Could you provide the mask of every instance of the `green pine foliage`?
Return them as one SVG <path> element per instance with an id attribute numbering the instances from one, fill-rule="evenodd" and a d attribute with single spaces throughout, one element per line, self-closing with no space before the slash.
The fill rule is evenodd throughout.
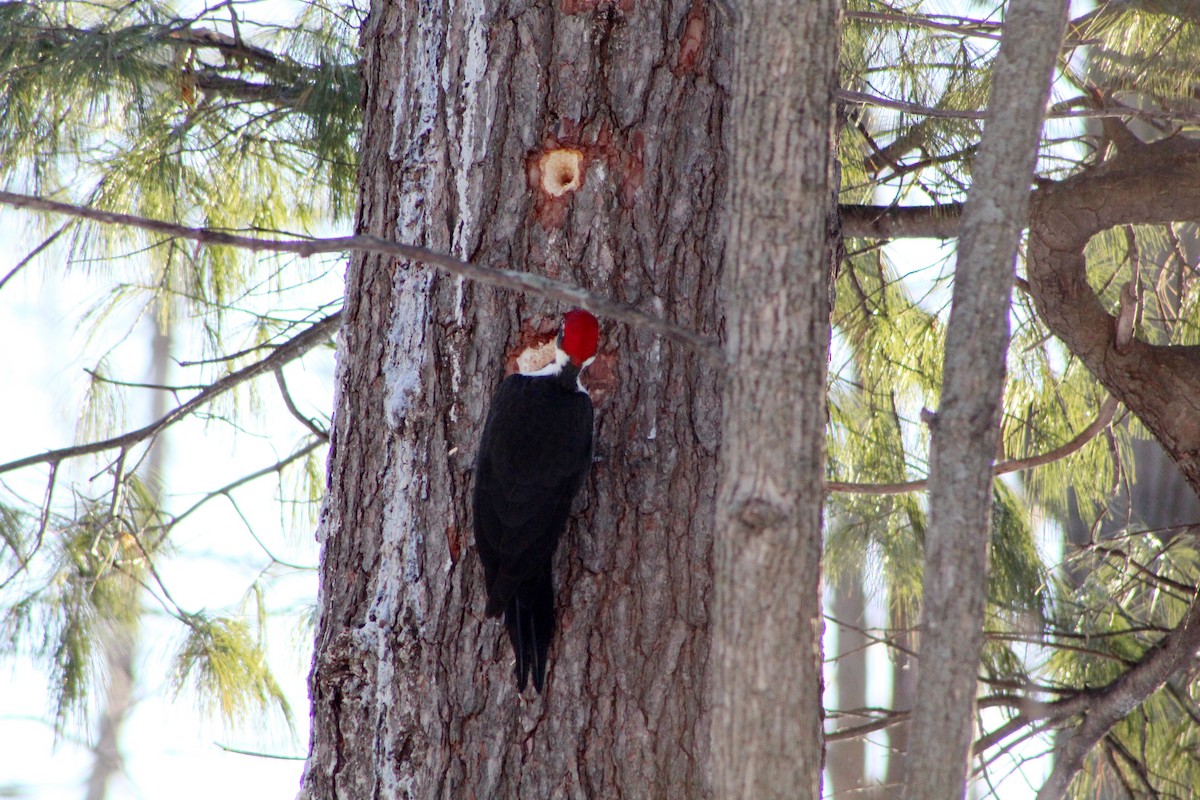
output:
<path id="1" fill-rule="evenodd" d="M 195 226 L 283 237 L 326 234 L 347 224 L 354 205 L 360 126 L 357 30 L 364 12 L 350 4 L 297 3 L 293 22 L 258 20 L 259 4 L 234 0 L 185 17 L 172 2 L 0 2 L 0 187 L 84 205 Z M 325 415 L 318 412 L 290 451 L 282 446 L 278 465 L 214 477 L 214 494 L 169 502 L 147 487 L 142 475 L 150 441 L 107 451 L 76 472 L 69 461 L 51 471 L 52 505 L 43 509 L 44 497 L 4 496 L 0 511 L 0 655 L 33 657 L 53 674 L 51 703 L 57 731 L 84 723 L 101 684 L 101 641 L 108 635 L 135 636 L 142 612 L 166 612 L 186 631 L 175 659 L 174 687 L 197 695 L 204 709 L 243 724 L 274 708 L 291 723 L 291 710 L 267 665 L 264 632 L 269 605 L 257 580 L 244 607 L 198 612 L 177 606 L 161 573 L 179 524 L 215 498 L 236 505 L 230 490 L 256 477 L 275 477 L 284 528 L 312 533 L 323 485 Z M 340 308 L 340 297 L 300 300 L 308 286 L 342 265 L 340 260 L 263 256 L 229 248 L 202 247 L 136 231 L 47 218 L 40 233 L 56 240 L 56 263 L 100 277 L 110 288 L 96 296 L 79 324 L 82 335 L 109 348 L 90 370 L 76 429 L 77 442 L 95 442 L 138 426 L 145 390 L 114 370 L 114 352 L 133 332 L 129 320 L 149 319 L 200 349 L 173 373 L 184 378 L 170 395 L 176 402 L 260 359 Z M 263 412 L 262 394 L 279 392 L 269 372 L 192 413 L 231 435 L 253 436 Z M 267 553 L 268 570 L 311 570 L 311 564 L 285 564 Z"/>
<path id="2" fill-rule="evenodd" d="M 1200 583 L 1200 555 L 1191 535 L 1164 535 L 1154 532 L 1133 532 L 1118 538 L 1101 541 L 1072 555 L 1065 567 L 1077 580 L 1060 580 L 1055 594 L 1059 597 L 1047 643 L 1048 656 L 1045 673 L 1055 687 L 1103 687 L 1151 651 L 1160 639 L 1179 624 Z M 1101 786 L 1118 787 L 1130 797 L 1189 797 L 1200 782 L 1200 763 L 1196 749 L 1200 733 L 1195 717 L 1200 686 L 1192 669 L 1172 679 L 1115 727 L 1091 755 L 1073 790 L 1077 797 L 1089 797 Z"/>
<path id="3" fill-rule="evenodd" d="M 359 78 L 349 21 L 310 5 L 295 26 L 229 25 L 229 15 L 251 13 L 240 4 L 185 20 L 164 3 L 103 4 L 76 2 L 0 5 L 0 184 L 103 209 L 232 231 L 311 232 L 348 217 L 357 167 Z M 133 231 L 77 225 L 71 238 L 72 263 L 108 268 L 112 258 L 140 252 L 141 276 L 119 282 L 109 303 L 125 302 L 134 290 L 147 307 L 160 300 L 160 315 L 178 308 L 209 320 L 214 355 L 223 350 L 221 316 L 254 284 L 264 260 L 230 248 L 181 246 Z"/>
<path id="4" fill-rule="evenodd" d="M 293 24 L 256 22 L 253 3 L 221 3 L 190 19 L 166 2 L 0 2 L 0 185 L 101 208 L 228 230 L 312 234 L 346 222 L 353 207 L 359 132 L 358 8 L 308 3 Z M 1059 559 L 1054 526 L 1074 508 L 1084 520 L 1097 520 L 1132 467 L 1131 443 L 1146 433 L 1123 413 L 1088 441 L 1074 441 L 1102 414 L 1108 394 L 1039 321 L 1018 260 L 999 462 L 1015 463 L 1069 446 L 1070 452 L 1037 467 L 1022 467 L 994 481 L 989 556 L 987 642 L 979 668 L 991 705 L 1011 720 L 1024 700 L 1043 700 L 1104 686 L 1145 655 L 1178 621 L 1200 582 L 1192 536 L 1132 528 Z M 13 579 L 1 589 L 0 649 L 37 656 L 54 671 L 54 716 L 60 729 L 85 709 L 96 678 L 96 643 L 104 631 L 130 631 L 140 604 L 164 609 L 182 625 L 172 682 L 231 723 L 274 709 L 290 722 L 292 713 L 266 663 L 264 629 L 270 612 L 263 571 L 238 607 L 197 613 L 176 606 L 156 569 L 180 523 L 238 481 L 172 515 L 142 482 L 136 467 L 145 452 L 132 450 L 99 466 L 114 490 L 63 490 L 49 511 L 36 502 L 0 502 L 0 563 Z M 843 203 L 940 205 L 967 199 L 1004 5 L 996 0 L 949 6 L 925 0 L 847 0 L 842 52 L 841 136 L 838 145 Z M 878 241 L 849 241 L 837 280 L 828 433 L 829 480 L 873 486 L 927 479 L 929 438 L 922 411 L 937 408 L 954 264 L 912 265 Z M 96 336 L 128 309 L 198 333 L 206 362 L 195 367 L 196 387 L 231 374 L 340 307 L 338 297 L 319 308 L 288 308 L 289 290 L 334 267 L 188 244 L 56 220 L 64 234 L 67 265 L 112 279 L 83 322 Z M 1200 17 L 1188 2 L 1134 0 L 1083 11 L 1069 30 L 1039 163 L 1040 177 L 1059 180 L 1112 154 L 1112 132 L 1088 117 L 1127 111 L 1121 123 L 1146 140 L 1195 131 L 1200 114 Z M 1109 312 L 1117 311 L 1126 285 L 1139 289 L 1138 337 L 1160 344 L 1200 344 L 1200 285 L 1194 270 L 1195 223 L 1108 230 L 1088 244 L 1088 279 Z M 918 618 L 926 521 L 923 491 L 832 492 L 828 506 L 826 573 L 834 581 L 866 574 L 896 628 Z M 1200 780 L 1195 750 L 1200 730 L 1200 689 L 1190 674 L 1173 679 L 1109 734 L 1072 790 L 1080 798 L 1104 784 L 1134 797 L 1184 797 Z M 322 441 L 307 428 L 274 468 L 282 517 L 293 531 L 310 529 L 324 483 Z M 105 358 L 92 371 L 77 436 L 88 442 L 124 429 L 127 395 Z M 271 383 L 242 385 L 203 412 L 212 423 L 248 424 Z"/>
<path id="5" fill-rule="evenodd" d="M 74 499 L 82 512 L 74 518 L 55 514 L 39 532 L 32 552 L 26 533 L 24 544 L 14 548 L 27 567 L 7 589 L 18 596 L 0 615 L 0 639 L 5 653 L 27 653 L 46 663 L 50 670 L 55 725 L 58 732 L 83 714 L 100 670 L 96 650 L 104 636 L 133 636 L 139 612 L 138 599 L 147 577 L 147 565 L 166 544 L 152 534 L 161 517 L 151 494 L 141 481 L 131 476 L 114 502 L 98 503 L 79 496 Z M 39 548 L 47 552 L 34 566 L 33 558 Z M 35 522 L 24 515 L 27 523 Z"/>
<path id="6" fill-rule="evenodd" d="M 1121 408 L 1096 436 L 1081 436 L 1106 410 L 1107 392 L 1040 323 L 1018 258 L 999 462 L 1015 462 L 1063 449 L 1064 455 L 1033 468 L 1020 468 L 994 482 L 987 633 L 980 674 L 990 692 L 983 706 L 1012 721 L 1021 696 L 1041 701 L 1105 685 L 1131 667 L 1176 624 L 1200 585 L 1191 537 L 1126 529 L 1114 539 L 1058 559 L 1060 527 L 1072 509 L 1087 522 L 1101 518 L 1121 482 L 1135 480 L 1131 445 L 1147 433 Z M 873 241 L 849 241 L 837 280 L 828 444 L 829 480 L 866 486 L 863 493 L 835 491 L 829 495 L 825 574 L 833 581 L 865 577 L 888 612 L 887 626 L 911 625 L 919 603 L 925 502 L 922 491 L 878 494 L 879 485 L 924 480 L 928 473 L 928 430 L 921 420 L 922 409 L 936 409 L 954 264 L 927 267 L 896 262 L 896 252 Z M 842 59 L 843 89 L 879 98 L 868 104 L 849 98 L 839 145 L 843 203 L 883 205 L 929 205 L 965 201 L 983 121 L 972 117 L 985 110 L 1003 3 L 978 1 L 951 13 L 943 3 L 848 1 Z M 1128 108 L 1122 123 L 1145 141 L 1195 131 L 1200 63 L 1200 17 L 1188 3 L 1109 3 L 1079 15 L 1069 32 L 1039 162 L 1040 175 L 1057 181 L 1112 153 L 1111 132 L 1089 118 Z M 1135 326 L 1138 338 L 1160 344 L 1198 344 L 1194 223 L 1129 227 L 1104 232 L 1087 246 L 1089 281 L 1111 314 L 1120 309 L 1122 289 L 1137 288 L 1141 303 Z M 1071 795 L 1084 798 L 1102 785 L 1131 797 L 1191 797 L 1200 778 L 1193 752 L 1200 727 L 1195 683 L 1189 674 L 1175 678 L 1118 726 L 1094 752 Z M 988 789 L 1009 744 L 1001 740 L 982 755 L 981 788 Z"/>
<path id="7" fill-rule="evenodd" d="M 217 712 L 230 725 L 243 722 L 247 715 L 274 709 L 281 713 L 290 727 L 294 724 L 292 712 L 283 692 L 267 666 L 262 641 L 254 636 L 249 622 L 242 618 L 196 615 L 188 619 L 188 635 L 175 660 L 173 681 L 178 691 L 190 684 L 203 709 L 208 712 Z"/>

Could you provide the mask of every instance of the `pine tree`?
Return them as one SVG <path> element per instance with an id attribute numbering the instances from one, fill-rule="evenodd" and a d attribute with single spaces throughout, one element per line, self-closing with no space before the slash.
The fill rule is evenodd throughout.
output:
<path id="1" fill-rule="evenodd" d="M 563 3 L 506 10 L 480 0 L 445 11 L 423 3 L 361 11 L 312 5 L 292 26 L 256 21 L 254 5 L 224 4 L 189 20 L 158 4 L 0 4 L 0 172 L 5 188 L 95 209 L 280 240 L 337 229 L 357 207 L 356 230 L 443 253 L 402 252 L 365 238 L 320 246 L 355 250 L 346 298 L 292 313 L 286 289 L 330 268 L 179 239 L 214 234 L 103 228 L 52 214 L 23 253 L 61 253 L 68 269 L 103 264 L 113 277 L 92 324 L 131 304 L 195 327 L 201 343 L 179 410 L 249 426 L 255 393 L 282 393 L 302 432 L 262 474 L 298 469 L 300 496 L 316 502 L 326 429 L 288 392 L 284 364 L 329 342 L 346 314 L 339 379 L 342 390 L 322 535 L 327 608 L 321 616 L 312 683 L 316 729 L 306 791 L 315 798 L 339 780 L 331 726 L 363 747 L 362 779 L 392 791 L 439 774 L 450 787 L 567 788 L 604 795 L 636 783 L 656 795 L 713 791 L 710 699 L 713 583 L 729 553 L 712 549 L 729 500 L 717 501 L 722 373 L 707 361 L 727 327 L 726 188 L 737 140 L 724 135 L 733 91 L 731 48 L 759 3 Z M 964 533 L 990 538 L 973 778 L 985 793 L 1031 755 L 1054 751 L 1042 797 L 1083 796 L 1100 784 L 1132 796 L 1189 796 L 1200 775 L 1193 753 L 1200 715 L 1188 659 L 1198 643 L 1197 556 L 1187 518 L 1169 530 L 1101 515 L 1118 488 L 1139 485 L 1131 452 L 1153 436 L 1193 490 L 1200 489 L 1195 228 L 1200 149 L 1194 142 L 1200 19 L 1187 3 L 1107 2 L 1070 20 L 1061 48 L 1017 265 L 989 528 Z M 955 16 L 928 3 L 849 0 L 843 9 L 838 118 L 839 215 L 824 244 L 845 252 L 834 281 L 825 455 L 828 496 L 823 566 L 827 580 L 862 581 L 887 623 L 861 632 L 902 662 L 918 653 L 930 472 L 929 422 L 939 409 L 954 262 L 917 273 L 889 239 L 956 238 L 979 155 L 1005 3 L 977 3 Z M 188 509 L 153 499 L 136 468 L 158 426 L 126 439 L 117 413 L 131 387 L 97 363 L 80 439 L 101 444 L 9 461 L 0 471 L 39 470 L 45 492 L 2 498 L 6 651 L 37 655 L 54 668 L 59 726 L 87 699 L 98 631 L 157 594 L 186 631 L 175 674 L 227 715 L 280 703 L 251 615 L 174 607 L 157 572 Z M 549 681 L 578 713 L 552 704 L 541 728 L 520 716 L 484 734 L 477 727 L 513 704 L 490 629 L 471 616 L 473 564 L 464 507 L 474 414 L 509 356 L 542 338 L 556 307 L 543 297 L 612 305 L 598 404 L 602 460 L 561 574 L 568 612 Z M 830 738 L 904 741 L 911 707 L 835 709 Z M 538 156 L 554 149 L 582 153 L 583 184 L 538 201 Z M 1105 535 L 1076 538 L 1060 556 L 1047 546 L 1042 520 L 1071 512 Z M 367 662 L 355 657 L 353 630 L 368 618 L 382 628 Z M 528 279 L 474 271 L 444 256 L 526 272 Z M 431 271 L 422 259 L 509 289 L 499 290 Z M 526 732 L 543 760 L 528 760 L 509 733 Z M 891 753 L 889 775 L 928 771 Z M 214 481 L 212 498 L 242 479 L 232 473 Z M 454 753 L 462 736 L 490 747 Z M 100 493 L 77 477 L 104 475 Z"/>

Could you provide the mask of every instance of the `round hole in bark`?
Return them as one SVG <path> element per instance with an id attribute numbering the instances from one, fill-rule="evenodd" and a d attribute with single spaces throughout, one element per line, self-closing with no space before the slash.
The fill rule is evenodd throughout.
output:
<path id="1" fill-rule="evenodd" d="M 542 190 L 552 197 L 560 197 L 579 188 L 583 181 L 583 155 L 581 151 L 568 148 L 560 148 L 545 152 L 541 158 L 540 169 Z"/>

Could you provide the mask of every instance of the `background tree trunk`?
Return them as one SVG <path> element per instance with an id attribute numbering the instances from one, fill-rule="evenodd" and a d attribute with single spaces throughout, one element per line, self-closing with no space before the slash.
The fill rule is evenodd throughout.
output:
<path id="1" fill-rule="evenodd" d="M 862 573 L 857 569 L 839 580 L 830 593 L 832 618 L 843 624 L 837 625 L 836 652 L 833 669 L 832 687 L 827 687 L 826 705 L 844 713 L 862 711 L 867 705 L 867 684 L 868 674 L 867 653 L 870 642 L 862 631 L 866 626 L 867 597 L 864 591 Z M 827 748 L 829 785 L 825 788 L 828 796 L 863 798 L 876 796 L 874 792 L 866 788 L 866 738 L 856 738 L 847 740 L 830 742 Z M 841 725 L 848 726 L 861 723 L 862 719 L 851 716 Z"/>
<path id="2" fill-rule="evenodd" d="M 729 300 L 728 356 L 715 565 L 716 599 L 713 743 L 717 795 L 723 798 L 819 798 L 823 763 L 820 557 L 821 553 L 831 261 L 834 250 L 827 222 L 834 202 L 834 95 L 837 85 L 839 4 L 834 0 L 805 3 L 758 1 L 738 4 L 741 9 L 735 78 L 727 288 Z"/>
<path id="3" fill-rule="evenodd" d="M 989 111 L 961 227 L 952 309 L 947 329 L 945 364 L 939 410 L 932 426 L 929 525 L 926 538 L 916 703 L 913 711 L 905 798 L 912 800 L 957 800 L 964 796 L 973 731 L 977 674 L 983 637 L 987 559 L 992 499 L 992 469 L 998 436 L 1009 329 L 1008 320 L 1013 267 L 1022 230 L 1028 218 L 1029 195 L 1052 74 L 1067 17 L 1067 0 L 1013 0 L 1008 8 L 989 101 Z"/>
<path id="4" fill-rule="evenodd" d="M 585 376 L 597 407 L 597 462 L 555 560 L 559 628 L 551 652 L 545 695 L 515 695 L 510 648 L 500 623 L 483 618 L 484 594 L 469 518 L 470 471 L 489 395 L 523 349 L 551 339 L 561 309 L 539 300 L 478 287 L 375 256 L 355 256 L 348 269 L 345 320 L 341 333 L 328 489 L 321 525 L 321 607 L 312 675 L 313 726 L 304 797 L 703 797 L 709 795 L 707 686 L 713 506 L 721 429 L 717 371 L 692 353 L 635 330 L 606 325 L 600 356 Z M 579 283 L 712 336 L 719 330 L 725 160 L 723 136 L 729 44 L 713 5 L 685 0 L 643 4 L 574 2 L 541 5 L 378 1 L 364 29 L 365 120 L 358 230 Z M 582 185 L 555 198 L 541 190 L 540 158 L 554 148 L 581 155 Z"/>
<path id="5" fill-rule="evenodd" d="M 121 744 L 121 731 L 134 705 L 135 659 L 141 631 L 141 588 L 131 584 L 129 588 L 131 614 L 127 624 L 103 631 L 101 643 L 105 680 L 102 710 L 100 714 L 92 765 L 86 785 L 85 800 L 105 800 L 109 795 L 113 777 L 125 770 Z M 162 386 L 168 385 L 171 365 L 172 328 L 157 315 L 151 346 L 151 363 L 147 379 L 150 384 Z M 158 503 L 163 496 L 170 432 L 164 432 L 154 442 L 147 454 L 142 475 L 147 489 Z M 152 395 L 149 420 L 161 419 L 168 412 L 170 395 L 160 390 Z"/>

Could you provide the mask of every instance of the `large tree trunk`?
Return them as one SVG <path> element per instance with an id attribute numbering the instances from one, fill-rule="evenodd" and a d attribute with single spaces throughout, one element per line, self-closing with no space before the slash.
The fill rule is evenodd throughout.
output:
<path id="1" fill-rule="evenodd" d="M 833 110 L 838 64 L 838 2 L 832 1 L 753 0 L 741 4 L 735 80 L 727 287 L 729 312 L 721 487 L 717 511 L 713 703 L 713 739 L 716 791 L 721 798 L 819 798 L 823 760 L 820 558 L 821 549 L 831 262 L 834 252 L 827 224 L 834 201 Z"/>
<path id="2" fill-rule="evenodd" d="M 558 623 L 544 695 L 515 694 L 511 652 L 501 624 L 483 617 L 484 595 L 468 514 L 471 468 L 489 394 L 520 352 L 549 339 L 561 309 L 536 299 L 470 285 L 391 259 L 357 255 L 348 269 L 326 500 L 319 536 L 322 545 L 320 618 L 310 687 L 314 725 L 302 796 L 313 798 L 703 797 L 709 794 L 707 705 L 713 516 L 720 428 L 719 375 L 695 354 L 640 331 L 607 324 L 599 359 L 585 375 L 597 407 L 597 462 L 555 559 Z M 358 230 L 579 283 L 714 337 L 719 329 L 725 153 L 722 135 L 728 80 L 728 36 L 712 5 L 686 0 L 635 4 L 581 0 L 510 6 L 482 0 L 445 3 L 376 1 L 364 30 L 365 121 Z"/>

